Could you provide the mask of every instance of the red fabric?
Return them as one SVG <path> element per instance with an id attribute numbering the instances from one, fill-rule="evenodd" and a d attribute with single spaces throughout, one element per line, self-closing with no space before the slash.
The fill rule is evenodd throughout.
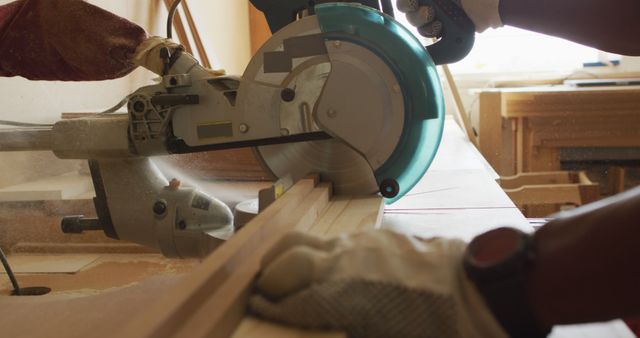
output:
<path id="1" fill-rule="evenodd" d="M 638 319 L 631 319 L 625 320 L 625 322 L 630 329 L 635 335 L 636 337 L 640 337 L 640 318 Z"/>
<path id="2" fill-rule="evenodd" d="M 80 0 L 20 0 L 0 7 L 0 76 L 20 76 L 33 80 L 83 81 L 113 79 L 126 75 L 135 68 L 130 60 L 137 47 L 146 37 L 145 31 L 140 27 L 118 16 Z"/>

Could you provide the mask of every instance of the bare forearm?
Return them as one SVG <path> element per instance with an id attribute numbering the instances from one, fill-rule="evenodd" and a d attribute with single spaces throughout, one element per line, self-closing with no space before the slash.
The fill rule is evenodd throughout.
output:
<path id="1" fill-rule="evenodd" d="M 563 38 L 610 52 L 628 55 L 640 55 L 640 21 L 638 17 L 640 10 L 640 1 L 636 0 L 500 0 L 500 14 L 504 24 Z"/>
<path id="2" fill-rule="evenodd" d="M 637 289 L 640 283 L 640 188 L 610 200 L 606 200 L 582 209 L 577 212 L 550 222 L 535 234 L 535 241 L 537 248 L 537 260 L 529 279 L 529 292 L 531 304 L 539 320 L 546 326 L 561 324 L 600 321 L 633 316 L 640 314 L 640 294 Z"/>

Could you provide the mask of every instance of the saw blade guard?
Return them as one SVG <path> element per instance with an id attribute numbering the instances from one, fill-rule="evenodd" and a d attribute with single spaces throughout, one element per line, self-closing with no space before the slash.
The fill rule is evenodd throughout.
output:
<path id="1" fill-rule="evenodd" d="M 393 203 L 408 193 L 424 175 L 434 159 L 442 137 L 444 122 L 444 109 L 443 94 L 435 64 L 423 45 L 405 28 L 391 17 L 365 6 L 343 3 L 330 3 L 316 6 L 315 11 L 325 39 L 348 41 L 366 48 L 380 57 L 394 73 L 402 90 L 405 105 L 404 124 L 402 134 L 394 151 L 384 164 L 374 171 L 374 176 L 387 205 Z"/>

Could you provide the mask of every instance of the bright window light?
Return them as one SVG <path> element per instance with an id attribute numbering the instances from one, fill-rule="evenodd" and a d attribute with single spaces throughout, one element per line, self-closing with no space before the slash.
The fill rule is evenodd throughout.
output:
<path id="1" fill-rule="evenodd" d="M 597 49 L 591 48 L 562 39 L 511 27 L 504 27 L 499 29 L 490 30 L 480 34 L 476 34 L 476 43 L 470 54 L 464 60 L 451 66 L 452 71 L 457 73 L 510 72 L 519 72 L 570 71 L 582 68 L 583 63 L 598 61 L 600 53 Z"/>
<path id="2" fill-rule="evenodd" d="M 594 49 L 562 39 L 511 27 L 504 27 L 497 29 L 491 29 L 481 34 L 476 34 L 476 42 L 470 54 L 463 60 L 455 64 L 450 65 L 451 71 L 457 74 L 543 72 L 571 72 L 582 68 L 584 63 L 597 62 L 606 54 Z M 418 35 L 416 30 L 407 22 L 403 13 L 396 11 L 396 19 L 403 24 L 418 37 L 424 44 L 431 44 L 430 40 L 424 38 Z"/>

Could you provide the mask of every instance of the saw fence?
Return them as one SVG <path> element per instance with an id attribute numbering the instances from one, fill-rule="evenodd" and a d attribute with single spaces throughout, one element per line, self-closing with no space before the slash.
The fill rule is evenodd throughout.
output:
<path id="1" fill-rule="evenodd" d="M 286 232 L 293 230 L 298 230 L 320 235 L 331 235 L 359 231 L 378 227 L 382 219 L 384 203 L 380 196 L 353 197 L 345 196 L 333 196 L 331 185 L 325 182 L 319 182 L 318 177 L 310 177 L 300 181 L 207 258 L 177 287 L 171 290 L 147 312 L 132 321 L 119 336 L 127 337 L 309 337 L 312 333 L 277 326 L 246 316 L 246 306 L 253 281 L 259 270 L 262 257 Z M 337 333 L 313 333 L 319 337 L 342 337 Z"/>

